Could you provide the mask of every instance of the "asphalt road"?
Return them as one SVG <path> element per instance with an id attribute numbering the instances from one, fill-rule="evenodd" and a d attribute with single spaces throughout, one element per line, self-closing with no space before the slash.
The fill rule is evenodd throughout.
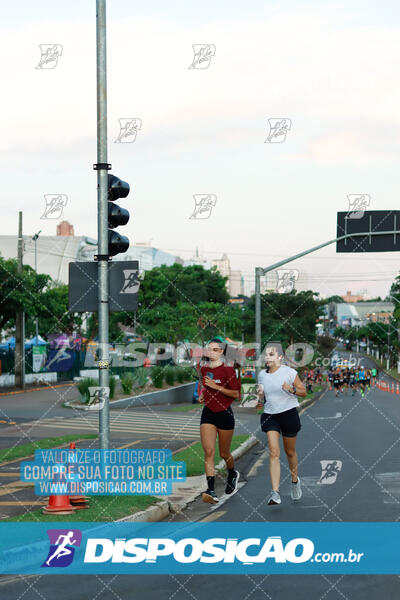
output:
<path id="1" fill-rule="evenodd" d="M 258 417 L 249 413 L 236 414 L 241 426 L 256 431 L 260 443 L 237 463 L 243 484 L 234 496 L 214 507 L 204 504 L 199 500 L 193 503 L 180 515 L 172 518 L 179 521 L 268 521 L 272 522 L 299 521 L 364 521 L 367 528 L 370 521 L 400 521 L 400 396 L 372 388 L 364 398 L 358 393 L 354 396 L 342 394 L 337 399 L 332 391 L 326 393 L 301 415 L 302 428 L 298 438 L 299 471 L 303 485 L 303 497 L 297 504 L 290 499 L 289 491 L 290 479 L 286 461 L 282 456 L 282 505 L 270 507 L 266 503 L 266 497 L 270 489 L 265 438 L 258 428 Z M 11 600 L 22 598 L 53 598 L 56 592 L 58 600 L 81 600 L 89 598 L 143 598 L 150 600 L 162 597 L 171 600 L 208 600 L 222 594 L 231 600 L 257 599 L 302 600 L 373 600 L 400 596 L 400 576 L 353 575 L 339 576 L 314 575 L 310 576 L 277 575 L 255 576 L 240 575 L 218 576 L 192 574 L 183 576 L 51 576 L 7 577 L 0 581 L 0 593 Z M 217 492 L 222 493 L 224 481 L 217 481 Z"/>

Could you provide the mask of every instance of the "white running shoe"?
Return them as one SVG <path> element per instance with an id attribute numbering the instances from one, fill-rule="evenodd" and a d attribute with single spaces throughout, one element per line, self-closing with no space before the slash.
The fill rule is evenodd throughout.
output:
<path id="1" fill-rule="evenodd" d="M 267 504 L 270 505 L 282 504 L 281 503 L 281 498 L 279 492 L 275 491 L 271 491 L 270 495 L 269 495 Z"/>
<path id="2" fill-rule="evenodd" d="M 299 476 L 296 483 L 292 482 L 291 485 L 291 498 L 294 500 L 299 500 L 302 496 L 301 484 L 300 479 Z"/>

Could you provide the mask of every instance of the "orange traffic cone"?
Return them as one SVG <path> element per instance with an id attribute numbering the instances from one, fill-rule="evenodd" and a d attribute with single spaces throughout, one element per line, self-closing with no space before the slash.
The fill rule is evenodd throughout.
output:
<path id="1" fill-rule="evenodd" d="M 392 387 L 391 392 L 394 393 L 394 382 L 392 382 Z"/>
<path id="2" fill-rule="evenodd" d="M 52 513 L 61 514 L 74 514 L 74 508 L 70 503 L 68 495 L 50 495 L 48 504 L 43 510 L 43 514 L 54 514 Z M 58 476 L 57 481 L 61 480 L 61 484 L 63 479 L 65 480 L 65 474 L 62 473 Z"/>
<path id="3" fill-rule="evenodd" d="M 89 508 L 88 501 L 88 497 L 84 496 L 70 496 L 69 498 L 70 502 L 74 509 L 78 510 L 81 509 L 87 509 Z M 71 450 L 75 450 L 76 446 L 74 442 L 71 442 L 69 446 L 70 451 Z"/>
<path id="4" fill-rule="evenodd" d="M 43 510 L 43 514 L 51 514 L 55 513 L 60 514 L 74 514 L 74 507 L 70 504 L 68 495 L 51 495 L 49 498 L 49 502 L 47 506 Z"/>
<path id="5" fill-rule="evenodd" d="M 399 382 L 398 384 L 397 382 L 396 387 L 396 394 L 400 394 Z"/>

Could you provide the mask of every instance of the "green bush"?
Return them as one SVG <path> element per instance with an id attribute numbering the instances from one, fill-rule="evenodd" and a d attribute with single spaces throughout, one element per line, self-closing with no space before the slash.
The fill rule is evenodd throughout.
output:
<path id="1" fill-rule="evenodd" d="M 134 381 L 135 385 L 139 386 L 137 387 L 142 387 L 146 385 L 148 377 L 150 374 L 150 369 L 146 367 L 140 367 L 135 369 L 133 373 Z"/>
<path id="2" fill-rule="evenodd" d="M 183 378 L 183 382 L 194 381 L 198 378 L 198 374 L 195 368 L 191 367 L 190 367 L 183 368 L 184 375 Z"/>
<path id="3" fill-rule="evenodd" d="M 176 378 L 179 383 L 183 384 L 186 380 L 187 375 L 185 372 L 184 368 L 180 367 L 177 367 L 176 372 Z"/>
<path id="4" fill-rule="evenodd" d="M 94 387 L 99 385 L 97 380 L 93 378 L 87 377 L 88 378 L 84 378 L 76 383 L 76 386 L 81 396 L 83 403 L 87 403 L 89 400 L 89 387 Z"/>
<path id="5" fill-rule="evenodd" d="M 165 379 L 167 384 L 173 386 L 175 382 L 176 377 L 176 373 L 175 368 L 171 367 L 167 367 L 165 370 Z"/>
<path id="6" fill-rule="evenodd" d="M 163 374 L 164 368 L 159 366 L 155 366 L 151 368 L 151 376 L 153 383 L 154 387 L 160 388 L 163 386 L 164 372 Z"/>
<path id="7" fill-rule="evenodd" d="M 125 394 L 131 394 L 132 392 L 134 381 L 134 377 L 132 373 L 128 372 L 121 376 L 121 386 L 124 393 Z"/>

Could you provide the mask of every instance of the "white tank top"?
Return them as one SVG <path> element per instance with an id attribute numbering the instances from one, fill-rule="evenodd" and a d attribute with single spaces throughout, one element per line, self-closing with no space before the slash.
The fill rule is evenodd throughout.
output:
<path id="1" fill-rule="evenodd" d="M 297 396 L 282 389 L 282 386 L 285 382 L 292 386 L 297 375 L 297 371 L 289 366 L 282 365 L 273 373 L 268 373 L 264 370 L 259 373 L 258 381 L 263 387 L 266 401 L 264 405 L 264 413 L 274 414 L 286 411 L 295 407 L 299 406 Z"/>

